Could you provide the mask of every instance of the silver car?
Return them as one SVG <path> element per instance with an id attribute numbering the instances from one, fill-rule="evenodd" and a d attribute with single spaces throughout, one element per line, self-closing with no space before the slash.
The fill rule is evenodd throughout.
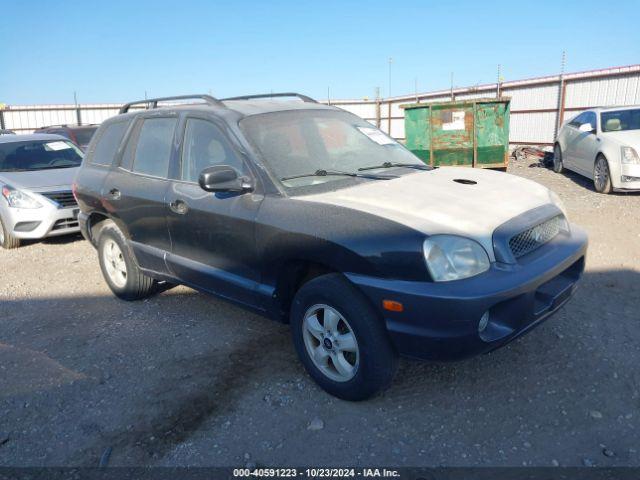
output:
<path id="1" fill-rule="evenodd" d="M 612 191 L 640 191 L 640 106 L 628 106 L 590 109 L 576 116 L 563 125 L 554 146 L 554 170 L 559 173 L 566 168 L 594 180 L 594 189 L 601 193 L 608 193 Z"/>
<path id="2" fill-rule="evenodd" d="M 4 249 L 17 248 L 20 244 L 21 239 L 37 239 L 77 232 L 79 228 L 77 219 L 78 209 L 72 190 L 72 184 L 83 157 L 81 150 L 67 139 L 58 135 L 42 134 L 31 135 L 8 135 L 0 137 L 0 244 Z"/>

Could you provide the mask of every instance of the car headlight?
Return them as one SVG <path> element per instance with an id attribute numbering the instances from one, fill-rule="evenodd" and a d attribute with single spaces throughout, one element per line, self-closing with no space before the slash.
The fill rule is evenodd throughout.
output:
<path id="1" fill-rule="evenodd" d="M 640 158 L 638 154 L 634 148 L 626 146 L 622 146 L 621 149 L 621 159 L 622 163 L 629 164 L 640 164 Z"/>
<path id="2" fill-rule="evenodd" d="M 10 207 L 16 208 L 33 209 L 43 207 L 38 201 L 27 194 L 19 190 L 9 186 L 2 186 L 2 194 L 7 201 Z"/>
<path id="3" fill-rule="evenodd" d="M 487 253 L 483 247 L 475 241 L 467 238 L 451 235 L 436 235 L 425 239 L 423 249 L 427 267 L 434 281 L 440 282 L 456 280 L 472 277 L 490 269 L 490 262 Z"/>

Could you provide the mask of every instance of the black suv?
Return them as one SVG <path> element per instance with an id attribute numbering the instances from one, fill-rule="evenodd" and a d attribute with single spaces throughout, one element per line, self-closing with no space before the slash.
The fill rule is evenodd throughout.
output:
<path id="1" fill-rule="evenodd" d="M 357 116 L 298 94 L 267 94 L 219 100 L 207 95 L 146 100 L 125 105 L 117 116 L 104 122 L 91 142 L 74 188 L 81 210 L 79 220 L 84 236 L 97 247 L 101 270 L 111 290 L 123 300 L 137 300 L 158 291 L 162 285 L 184 284 L 219 296 L 283 322 L 290 322 L 296 351 L 310 375 L 328 392 L 349 400 L 365 399 L 392 382 L 398 354 L 433 360 L 458 359 L 493 350 L 539 324 L 569 299 L 583 270 L 587 236 L 567 220 L 557 195 L 533 182 L 503 173 L 471 169 L 431 168 L 390 137 Z"/>
<path id="2" fill-rule="evenodd" d="M 67 138 L 73 142 L 84 151 L 85 151 L 91 139 L 95 133 L 98 127 L 97 125 L 55 125 L 53 126 L 48 126 L 39 128 L 34 131 L 34 133 L 40 133 L 57 134 Z"/>

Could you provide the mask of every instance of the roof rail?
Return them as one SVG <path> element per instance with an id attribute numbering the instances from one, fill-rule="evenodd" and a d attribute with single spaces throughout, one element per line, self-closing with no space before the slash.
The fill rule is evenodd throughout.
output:
<path id="1" fill-rule="evenodd" d="M 141 104 L 149 104 L 149 108 L 153 109 L 158 108 L 158 102 L 165 101 L 193 99 L 200 99 L 205 101 L 208 105 L 215 106 L 224 106 L 221 101 L 209 95 L 203 94 L 195 94 L 193 95 L 186 95 L 167 97 L 155 98 L 136 101 L 127 103 L 122 106 L 119 111 L 119 114 L 127 113 L 132 105 Z"/>
<path id="2" fill-rule="evenodd" d="M 235 100 L 246 100 L 262 98 L 281 97 L 296 97 L 307 103 L 318 103 L 317 101 L 305 95 L 297 93 L 291 92 L 285 93 L 276 93 L 260 94 L 241 96 L 232 97 L 221 99 L 222 101 Z"/>

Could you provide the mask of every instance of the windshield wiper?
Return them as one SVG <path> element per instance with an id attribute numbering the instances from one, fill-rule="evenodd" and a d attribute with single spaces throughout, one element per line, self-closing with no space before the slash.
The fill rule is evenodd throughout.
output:
<path id="1" fill-rule="evenodd" d="M 378 165 L 359 168 L 358 171 L 363 171 L 376 169 L 397 167 L 401 167 L 412 168 L 420 170 L 432 170 L 432 167 L 423 164 L 403 163 L 385 162 L 382 164 Z"/>
<path id="2" fill-rule="evenodd" d="M 346 176 L 353 177 L 374 179 L 383 180 L 389 180 L 398 177 L 396 176 L 389 176 L 387 175 L 383 176 L 371 174 L 360 174 L 356 172 L 346 172 L 333 170 L 329 170 L 319 169 L 312 173 L 308 173 L 284 177 L 279 180 L 284 181 L 294 179 L 307 177 L 320 176 L 320 177 L 327 176 Z"/>

